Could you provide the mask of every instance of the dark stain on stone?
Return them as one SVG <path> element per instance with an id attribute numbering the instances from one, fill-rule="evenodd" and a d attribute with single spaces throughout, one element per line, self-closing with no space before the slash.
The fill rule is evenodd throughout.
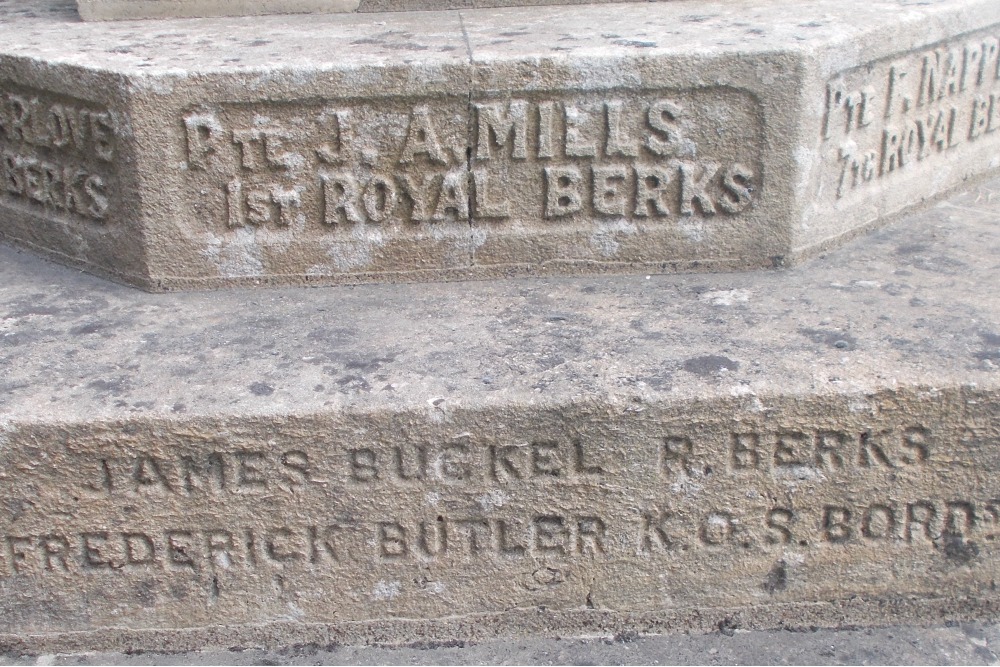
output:
<path id="1" fill-rule="evenodd" d="M 986 664 L 996 664 L 997 659 L 997 655 L 987 648 L 982 646 L 975 646 L 974 653 Z"/>
<path id="2" fill-rule="evenodd" d="M 764 580 L 763 587 L 765 591 L 772 595 L 777 592 L 784 590 L 787 586 L 787 569 L 785 561 L 779 560 L 771 569 Z"/>
<path id="3" fill-rule="evenodd" d="M 942 537 L 943 543 L 943 552 L 946 558 L 954 564 L 961 566 L 968 565 L 979 556 L 979 549 L 977 544 L 968 540 L 964 540 L 961 536 L 952 534 L 947 534 Z"/>
<path id="4" fill-rule="evenodd" d="M 927 244 L 917 243 L 910 243 L 897 246 L 895 253 L 899 255 L 913 255 L 927 252 L 928 248 Z"/>
<path id="5" fill-rule="evenodd" d="M 87 323 L 89 324 L 80 325 L 70 329 L 70 335 L 84 335 L 97 333 L 103 329 L 104 325 L 97 323 Z"/>
<path id="6" fill-rule="evenodd" d="M 154 581 L 146 580 L 135 583 L 135 598 L 142 608 L 152 608 L 156 606 L 157 598 L 155 590 L 156 586 Z"/>
<path id="7" fill-rule="evenodd" d="M 130 384 L 125 377 L 120 377 L 112 380 L 100 379 L 91 381 L 86 387 L 102 393 L 108 393 L 118 397 L 130 389 Z"/>
<path id="8" fill-rule="evenodd" d="M 613 43 L 620 46 L 639 48 L 653 48 L 657 46 L 657 43 L 652 41 L 634 40 L 627 40 L 623 39 L 621 40 L 615 40 Z"/>
<path id="9" fill-rule="evenodd" d="M 616 643 L 631 643 L 639 640 L 641 636 L 635 629 L 626 629 L 615 634 L 613 640 Z"/>
<path id="10" fill-rule="evenodd" d="M 268 396 L 274 393 L 274 387 L 262 382 L 255 382 L 249 386 L 250 392 L 257 396 Z"/>
<path id="11" fill-rule="evenodd" d="M 391 363 L 395 360 L 395 356 L 390 355 L 385 357 L 373 357 L 369 359 L 349 359 L 345 361 L 344 366 L 346 370 L 358 370 L 372 372 L 380 369 L 385 364 Z"/>
<path id="12" fill-rule="evenodd" d="M 734 636 L 736 631 L 739 627 L 736 621 L 730 617 L 727 616 L 719 622 L 718 627 L 721 634 L 728 637 Z"/>
<path id="13" fill-rule="evenodd" d="M 689 359 L 684 362 L 683 369 L 691 373 L 702 376 L 711 376 L 723 371 L 728 371 L 732 372 L 739 369 L 739 362 L 735 361 L 723 356 L 717 355 L 707 355 Z"/>
<path id="14" fill-rule="evenodd" d="M 845 351 L 857 350 L 857 339 L 850 334 L 842 331 L 819 329 L 800 329 L 800 333 L 806 336 L 816 343 L 826 345 L 834 349 Z"/>
<path id="15" fill-rule="evenodd" d="M 371 392 L 371 385 L 362 377 L 355 375 L 348 375 L 336 380 L 336 384 L 341 388 L 342 393 L 346 391 L 352 391 Z"/>
<path id="16" fill-rule="evenodd" d="M 1000 360 L 1000 335 L 984 332 L 979 332 L 979 335 L 985 347 L 981 350 L 974 353 L 974 356 L 981 361 L 990 360 Z"/>

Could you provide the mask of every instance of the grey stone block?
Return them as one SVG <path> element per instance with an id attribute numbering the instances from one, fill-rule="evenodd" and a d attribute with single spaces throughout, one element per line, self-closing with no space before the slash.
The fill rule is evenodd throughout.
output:
<path id="1" fill-rule="evenodd" d="M 996 180 L 794 270 L 723 275 L 562 278 L 310 290 L 278 289 L 156 295 L 101 281 L 8 249 L 0 249 L 0 362 L 5 370 L 0 398 L 0 642 L 9 651 L 188 650 L 211 647 L 481 641 L 496 637 L 639 634 L 678 630 L 861 625 L 996 618 L 1000 507 L 995 482 L 1000 460 L 1000 302 L 989 293 L 999 277 Z"/>
<path id="2" fill-rule="evenodd" d="M 591 0 L 77 0 L 80 18 L 90 21 L 177 18 L 188 17 L 248 16 L 272 14 L 370 12 L 467 9 L 496 7 L 589 4 Z M 622 2 L 626 0 L 597 0 L 601 2 Z"/>
<path id="3" fill-rule="evenodd" d="M 235 285 L 353 283 L 572 273 L 706 271 L 772 267 L 796 262 L 996 169 L 1000 118 L 1000 5 L 984 0 L 941 1 L 911 5 L 863 0 L 780 3 L 668 3 L 360 15 L 294 16 L 86 24 L 73 21 L 73 8 L 54 0 L 34 0 L 24 9 L 5 8 L 0 34 L 3 237 L 47 253 L 61 261 L 153 291 Z"/>

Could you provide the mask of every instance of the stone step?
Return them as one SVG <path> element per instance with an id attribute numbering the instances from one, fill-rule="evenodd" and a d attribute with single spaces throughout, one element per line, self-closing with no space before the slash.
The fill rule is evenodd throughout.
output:
<path id="1" fill-rule="evenodd" d="M 70 264 L 150 290 L 269 284 L 311 284 L 462 279 L 516 275 L 743 270 L 791 264 L 996 170 L 1000 118 L 1000 5 L 993 0 L 943 0 L 916 5 L 860 0 L 653 3 L 436 12 L 80 23 L 66 0 L 32 0 L 0 8 L 0 137 L 4 183 L 2 236 Z"/>
<path id="2" fill-rule="evenodd" d="M 622 2 L 626 0 L 77 0 L 79 15 L 85 21 L 123 20 L 230 16 L 253 16 L 271 14 L 363 13 L 403 11 L 449 10 L 519 6 L 589 4 L 595 2 Z"/>
<path id="3" fill-rule="evenodd" d="M 219 293 L 148 294 L 75 272 L 8 248 L 0 249 L 2 388 L 0 402 L 0 646 L 29 651 L 172 650 L 293 643 L 342 644 L 475 641 L 501 636 L 560 636 L 744 628 L 864 625 L 996 618 L 1000 519 L 1000 303 L 990 292 L 1000 279 L 1000 181 L 992 181 L 798 268 L 777 272 L 660 276 L 548 278 L 327 289 L 237 289 Z"/>

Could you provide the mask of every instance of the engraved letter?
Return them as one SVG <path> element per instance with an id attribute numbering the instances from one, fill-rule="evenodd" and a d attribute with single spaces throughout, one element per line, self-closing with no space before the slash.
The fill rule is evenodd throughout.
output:
<path id="1" fill-rule="evenodd" d="M 553 139 L 555 132 L 553 127 L 555 116 L 555 103 L 547 101 L 538 103 L 539 125 L 539 134 L 538 157 L 541 159 L 554 157 L 554 152 Z"/>
<path id="2" fill-rule="evenodd" d="M 680 162 L 679 167 L 681 178 L 681 197 L 680 211 L 682 215 L 690 216 L 696 212 L 692 203 L 697 202 L 703 214 L 707 216 L 714 215 L 716 210 L 714 205 L 706 190 L 719 168 L 715 163 L 702 163 L 702 176 L 696 179 L 695 175 L 698 165 L 694 163 Z"/>
<path id="3" fill-rule="evenodd" d="M 723 189 L 730 194 L 733 198 L 721 197 L 717 203 L 724 212 L 731 214 L 736 214 L 744 210 L 752 202 L 752 184 L 753 172 L 748 168 L 738 163 L 733 163 L 724 173 L 722 184 Z"/>
<path id="4" fill-rule="evenodd" d="M 432 202 L 432 188 L 439 177 L 433 173 L 422 177 L 406 174 L 399 175 L 405 192 L 412 204 L 410 218 L 412 222 L 424 222 L 428 220 L 431 213 L 429 209 Z"/>
<path id="5" fill-rule="evenodd" d="M 243 210 L 243 202 L 242 181 L 235 179 L 226 184 L 227 223 L 229 228 L 237 228 L 245 226 L 246 222 Z"/>
<path id="6" fill-rule="evenodd" d="M 301 206 L 301 198 L 297 189 L 289 189 L 273 188 L 270 193 L 272 201 L 277 205 L 279 214 L 278 217 L 278 224 L 282 226 L 290 226 L 296 219 L 296 212 Z"/>
<path id="7" fill-rule="evenodd" d="M 654 215 L 668 216 L 670 212 L 667 202 L 667 186 L 671 180 L 671 174 L 666 170 L 654 167 L 636 167 L 636 187 L 637 193 L 635 215 L 641 217 L 646 217 L 652 211 Z"/>
<path id="8" fill-rule="evenodd" d="M 759 466 L 760 460 L 760 456 L 758 450 L 760 443 L 760 438 L 758 434 L 754 433 L 731 433 L 730 459 L 732 468 L 737 469 L 755 469 Z"/>
<path id="9" fill-rule="evenodd" d="M 351 477 L 355 481 L 370 481 L 378 479 L 379 475 L 376 465 L 376 456 L 374 451 L 367 448 L 349 450 L 348 455 Z"/>
<path id="10" fill-rule="evenodd" d="M 638 153 L 635 144 L 635 140 L 627 135 L 627 131 L 623 126 L 623 103 L 618 100 L 605 102 L 605 108 L 607 124 L 607 131 L 605 149 L 605 156 L 637 157 Z"/>
<path id="11" fill-rule="evenodd" d="M 376 223 L 382 222 L 389 218 L 395 208 L 396 198 L 396 192 L 395 185 L 391 178 L 375 175 L 365 187 L 362 200 L 364 208 L 369 220 Z"/>
<path id="12" fill-rule="evenodd" d="M 364 221 L 356 205 L 358 194 L 357 182 L 352 177 L 345 174 L 339 175 L 321 175 L 324 207 L 324 223 L 331 226 L 346 222 L 358 224 Z"/>
<path id="13" fill-rule="evenodd" d="M 822 521 L 823 539 L 832 543 L 844 543 L 851 539 L 852 531 L 849 525 L 851 518 L 851 511 L 845 507 L 825 506 L 823 510 Z"/>
<path id="14" fill-rule="evenodd" d="M 423 154 L 432 162 L 439 164 L 447 164 L 444 152 L 438 142 L 430 118 L 429 108 L 425 106 L 414 107 L 410 115 L 410 121 L 399 162 L 403 164 L 408 164 L 416 161 L 417 156 Z"/>
<path id="15" fill-rule="evenodd" d="M 625 192 L 625 181 L 628 175 L 625 166 L 611 165 L 613 166 L 592 167 L 593 185 L 593 206 L 597 212 L 607 215 L 620 217 L 625 215 L 628 203 Z"/>
<path id="16" fill-rule="evenodd" d="M 550 218 L 566 216 L 581 210 L 582 206 L 582 199 L 580 191 L 582 180 L 580 173 L 575 167 L 544 167 L 546 194 L 545 217 Z"/>
<path id="17" fill-rule="evenodd" d="M 214 115 L 208 114 L 190 114 L 184 118 L 187 140 L 188 166 L 193 169 L 205 169 L 208 164 L 209 158 L 216 150 L 215 145 L 223 131 L 222 126 Z"/>
<path id="18" fill-rule="evenodd" d="M 389 560 L 397 560 L 405 557 L 409 553 L 409 549 L 406 539 L 406 531 L 404 527 L 398 523 L 390 522 L 380 522 L 377 527 L 377 539 L 379 550 L 379 555 L 383 558 Z"/>
<path id="19" fill-rule="evenodd" d="M 476 169 L 472 171 L 473 176 L 475 199 L 475 216 L 483 218 L 509 218 L 509 204 L 506 198 L 498 196 L 496 188 L 490 185 L 488 172 L 483 169 Z"/>
<path id="20" fill-rule="evenodd" d="M 654 132 L 646 137 L 645 146 L 654 154 L 660 156 L 672 156 L 677 154 L 681 144 L 682 138 L 678 125 L 678 121 L 682 113 L 682 108 L 677 104 L 668 100 L 661 100 L 651 105 L 647 115 L 648 123 Z"/>
<path id="21" fill-rule="evenodd" d="M 663 475 L 676 475 L 683 474 L 692 475 L 695 471 L 691 461 L 693 454 L 693 442 L 688 436 L 668 436 L 663 438 L 660 450 L 660 470 Z"/>
<path id="22" fill-rule="evenodd" d="M 320 162 L 327 164 L 336 164 L 343 161 L 346 150 L 348 126 L 347 121 L 351 113 L 345 109 L 324 114 L 323 119 L 333 119 L 328 122 L 330 127 L 326 135 L 328 139 L 314 150 Z"/>
<path id="23" fill-rule="evenodd" d="M 463 171 L 452 171 L 445 174 L 441 184 L 441 190 L 435 210 L 432 216 L 432 220 L 437 221 L 447 220 L 449 212 L 454 212 L 457 220 L 462 221 L 469 219 L 469 203 L 467 191 L 468 175 Z"/>
<path id="24" fill-rule="evenodd" d="M 505 111 L 502 104 L 476 104 L 478 124 L 478 140 L 476 158 L 488 161 L 491 156 L 491 144 L 501 147 L 505 147 L 512 134 L 512 159 L 525 159 L 527 155 L 526 141 L 527 101 L 510 101 Z"/>
<path id="25" fill-rule="evenodd" d="M 594 143 L 586 141 L 583 132 L 589 119 L 586 113 L 581 111 L 574 106 L 564 106 L 565 134 L 565 151 L 567 156 L 574 157 L 590 157 L 596 155 L 596 148 Z"/>

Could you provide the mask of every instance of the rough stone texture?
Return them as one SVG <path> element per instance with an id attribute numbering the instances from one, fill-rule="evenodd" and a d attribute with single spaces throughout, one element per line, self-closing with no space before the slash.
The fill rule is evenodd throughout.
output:
<path id="1" fill-rule="evenodd" d="M 589 4 L 595 0 L 77 0 L 80 17 L 87 21 L 154 19 L 192 17 L 245 16 L 272 14 L 368 12 L 466 9 L 512 6 L 561 5 Z M 596 0 L 598 2 L 622 2 L 626 0 Z"/>
<path id="2" fill-rule="evenodd" d="M 989 290 L 1000 280 L 997 183 L 993 181 L 793 271 L 723 275 L 571 278 L 303 290 L 283 289 L 156 295 L 101 281 L 8 249 L 0 250 L 3 439 L 0 452 L 0 640 L 8 651 L 188 650 L 208 647 L 478 641 L 504 636 L 652 633 L 679 630 L 859 625 L 995 618 L 997 610 L 997 471 L 1000 466 L 1000 305 Z"/>
<path id="3" fill-rule="evenodd" d="M 712 633 L 640 637 L 634 633 L 577 639 L 525 638 L 517 640 L 496 640 L 477 643 L 455 642 L 444 644 L 423 641 L 407 647 L 316 646 L 312 645 L 286 646 L 269 650 L 249 649 L 215 650 L 173 653 L 82 653 L 51 655 L 0 655 L 0 664 L 23 665 L 470 665 L 881 665 L 996 665 L 1000 631 L 996 625 L 969 623 L 939 627 L 897 626 L 848 630 L 772 631 L 752 631 L 730 628 Z"/>
<path id="4" fill-rule="evenodd" d="M 703 271 L 772 267 L 796 261 L 996 169 L 1000 131 L 1000 5 L 992 0 L 944 0 L 915 4 L 852 0 L 667 3 L 359 15 L 296 16 L 87 24 L 74 22 L 71 2 L 32 0 L 0 8 L 0 142 L 4 154 L 3 236 L 67 262 L 151 290 L 272 283 L 291 284 L 469 278 L 519 274 Z"/>

